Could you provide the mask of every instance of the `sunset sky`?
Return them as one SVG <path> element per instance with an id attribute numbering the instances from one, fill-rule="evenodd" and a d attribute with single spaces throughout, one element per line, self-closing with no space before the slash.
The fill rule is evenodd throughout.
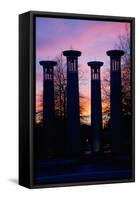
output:
<path id="1" fill-rule="evenodd" d="M 62 51 L 70 49 L 78 50 L 82 52 L 81 56 L 78 60 L 80 67 L 80 69 L 83 73 L 83 78 L 80 84 L 79 90 L 81 94 L 85 97 L 84 104 L 85 109 L 83 114 L 89 117 L 90 113 L 90 69 L 87 64 L 87 62 L 95 60 L 103 61 L 105 63 L 101 69 L 101 74 L 103 77 L 106 72 L 106 69 L 109 68 L 109 58 L 106 54 L 106 51 L 114 48 L 118 35 L 125 33 L 126 29 L 126 23 L 117 22 L 113 22 L 88 20 L 66 19 L 56 18 L 36 17 L 36 112 L 42 111 L 42 105 L 41 101 L 40 96 L 42 96 L 43 90 L 43 75 L 42 66 L 38 65 L 40 60 L 55 60 L 56 56 L 60 55 Z M 128 22 L 127 26 L 130 30 L 130 25 Z M 107 106 L 103 105 L 103 110 L 105 106 Z M 106 103 L 109 104 L 109 102 Z"/>

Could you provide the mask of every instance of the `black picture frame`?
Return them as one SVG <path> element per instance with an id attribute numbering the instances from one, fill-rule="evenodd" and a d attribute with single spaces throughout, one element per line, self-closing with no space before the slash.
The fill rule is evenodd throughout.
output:
<path id="1" fill-rule="evenodd" d="M 34 11 L 30 11 L 19 15 L 19 184 L 28 188 L 41 188 L 50 187 L 65 186 L 82 185 L 97 184 L 114 183 L 135 182 L 135 17 L 127 17 L 95 15 L 83 14 L 66 13 L 46 12 Z M 33 142 L 34 136 L 35 110 L 35 30 L 35 16 L 43 16 L 53 18 L 83 19 L 91 20 L 110 21 L 114 21 L 131 22 L 131 52 L 132 74 L 131 80 L 132 86 L 132 179 L 117 180 L 95 181 L 74 182 L 68 183 L 47 184 L 35 185 L 33 180 L 34 176 L 34 161 Z"/>

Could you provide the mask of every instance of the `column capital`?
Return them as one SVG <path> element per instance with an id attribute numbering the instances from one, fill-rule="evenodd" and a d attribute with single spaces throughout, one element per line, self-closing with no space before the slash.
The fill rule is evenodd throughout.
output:
<path id="1" fill-rule="evenodd" d="M 39 64 L 41 65 L 45 68 L 53 67 L 58 64 L 57 63 L 56 61 L 47 60 L 43 60 L 45 61 L 40 61 Z"/>
<path id="2" fill-rule="evenodd" d="M 77 57 L 81 56 L 81 52 L 76 50 L 65 50 L 64 52 L 63 50 L 63 55 L 67 57 Z"/>
<path id="3" fill-rule="evenodd" d="M 88 65 L 89 66 L 94 69 L 97 69 L 101 67 L 101 65 L 102 67 L 104 63 L 100 61 L 91 61 L 87 63 Z"/>
<path id="4" fill-rule="evenodd" d="M 122 50 L 110 50 L 105 53 L 112 58 L 117 58 L 123 56 L 125 52 Z"/>

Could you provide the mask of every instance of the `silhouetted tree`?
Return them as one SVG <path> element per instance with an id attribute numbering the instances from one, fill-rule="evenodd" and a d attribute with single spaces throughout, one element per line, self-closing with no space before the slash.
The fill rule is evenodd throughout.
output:
<path id="1" fill-rule="evenodd" d="M 131 47 L 130 40 L 130 32 L 129 25 L 126 25 L 125 28 L 125 32 L 126 33 L 122 34 L 119 35 L 115 44 L 115 48 L 122 50 L 126 51 L 125 52 L 125 55 L 122 57 L 123 63 L 125 66 L 126 67 L 130 67 L 130 51 Z"/>
<path id="2" fill-rule="evenodd" d="M 125 51 L 125 55 L 122 58 L 121 72 L 122 82 L 122 109 L 123 115 L 127 115 L 131 114 L 131 71 L 130 52 L 131 47 L 130 42 L 130 32 L 128 25 L 126 25 L 125 30 L 126 30 L 124 34 L 119 35 L 115 43 L 114 47 L 115 49 L 119 49 Z M 105 122 L 105 126 L 107 126 L 109 124 L 108 122 L 110 118 L 110 70 L 109 68 L 105 68 L 102 74 L 102 102 L 103 114 L 103 118 Z"/>
<path id="3" fill-rule="evenodd" d="M 122 58 L 122 98 L 123 114 L 126 115 L 130 114 L 131 112 L 131 62 L 130 53 L 131 47 L 130 38 L 130 34 L 129 25 L 126 25 L 125 29 L 126 29 L 125 33 L 123 34 L 118 36 L 118 40 L 115 45 L 115 47 L 121 50 L 123 50 L 125 51 L 125 55 Z"/>
<path id="4" fill-rule="evenodd" d="M 54 76 L 54 80 L 55 96 L 55 105 L 56 115 L 62 118 L 65 116 L 66 110 L 66 66 L 64 61 L 63 58 L 62 54 L 56 57 L 57 66 L 55 67 Z"/>
<path id="5" fill-rule="evenodd" d="M 110 113 L 110 70 L 109 68 L 105 68 L 104 70 L 103 68 L 102 75 L 101 85 L 102 95 L 102 110 L 103 116 L 102 114 L 103 119 L 103 123 L 104 121 L 103 126 L 105 127 L 109 125 Z"/>

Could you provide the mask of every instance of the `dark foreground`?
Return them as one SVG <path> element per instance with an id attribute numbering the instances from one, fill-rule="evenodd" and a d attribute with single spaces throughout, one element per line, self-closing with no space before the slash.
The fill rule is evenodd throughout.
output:
<path id="1" fill-rule="evenodd" d="M 105 156 L 103 157 L 99 156 L 101 157 L 90 159 L 92 158 L 71 159 L 66 160 L 66 159 L 43 160 L 36 161 L 35 164 L 35 184 L 65 183 L 70 182 L 91 181 L 99 181 L 114 180 L 127 179 L 131 179 L 132 177 L 132 170 L 131 159 L 127 156 Z"/>

